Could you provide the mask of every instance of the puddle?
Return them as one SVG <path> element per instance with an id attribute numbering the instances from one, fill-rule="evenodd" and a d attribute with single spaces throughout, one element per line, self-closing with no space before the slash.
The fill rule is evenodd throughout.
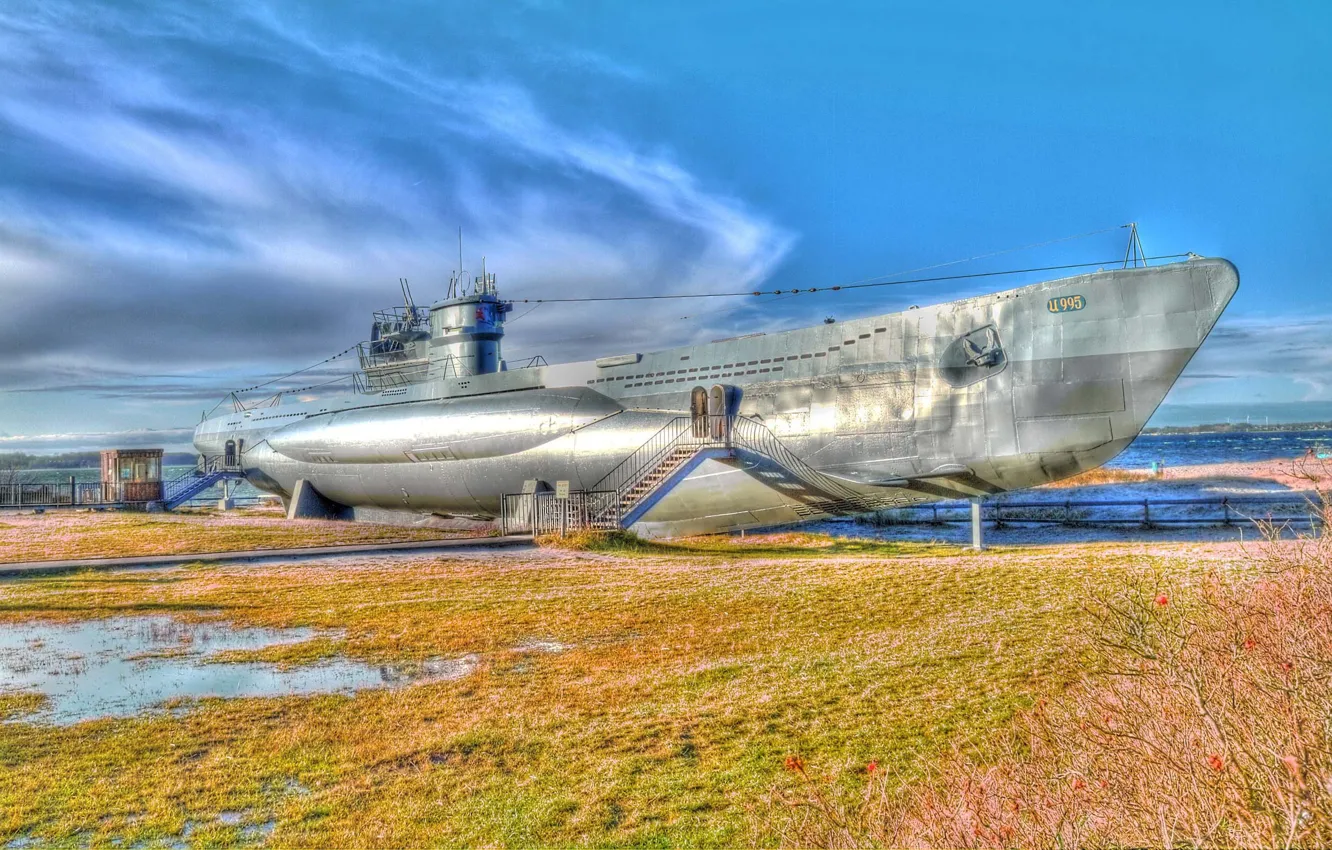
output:
<path id="1" fill-rule="evenodd" d="M 35 622 L 0 624 L 0 691 L 37 691 L 49 698 L 43 710 L 13 720 L 68 724 L 99 717 L 136 715 L 171 699 L 211 697 L 255 697 L 353 692 L 362 689 L 402 686 L 413 682 L 461 678 L 475 669 L 477 658 L 434 659 L 412 664 L 377 666 L 349 659 L 334 659 L 283 669 L 268 663 L 207 663 L 215 653 L 302 642 L 317 636 L 312 629 L 233 628 L 226 623 L 185 623 L 166 616 L 142 616 L 63 624 Z"/>

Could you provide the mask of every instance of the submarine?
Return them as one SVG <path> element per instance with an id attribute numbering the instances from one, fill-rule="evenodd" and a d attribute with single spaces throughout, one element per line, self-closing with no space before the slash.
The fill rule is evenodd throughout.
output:
<path id="1" fill-rule="evenodd" d="M 280 394 L 255 405 L 239 401 L 205 416 L 194 432 L 195 448 L 287 504 L 289 517 L 318 516 L 412 523 L 459 517 L 496 520 L 508 531 L 537 533 L 554 528 L 627 528 L 648 537 L 670 537 L 758 528 L 947 499 L 976 498 L 1052 482 L 1105 464 L 1136 438 L 1238 291 L 1239 273 L 1229 260 L 1191 256 L 1178 262 L 1101 270 L 910 310 L 653 351 L 622 353 L 574 363 L 510 362 L 503 357 L 504 322 L 513 305 L 500 297 L 493 273 L 451 282 L 445 298 L 424 308 L 411 303 L 374 314 L 369 340 L 357 346 L 360 368 L 351 391 L 294 403 Z"/>

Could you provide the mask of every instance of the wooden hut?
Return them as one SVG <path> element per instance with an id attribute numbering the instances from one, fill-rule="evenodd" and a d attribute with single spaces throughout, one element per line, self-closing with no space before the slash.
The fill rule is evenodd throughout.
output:
<path id="1" fill-rule="evenodd" d="M 101 452 L 101 477 L 104 500 L 110 502 L 153 502 L 163 500 L 162 466 L 163 448 L 151 449 L 127 449 L 105 450 Z"/>

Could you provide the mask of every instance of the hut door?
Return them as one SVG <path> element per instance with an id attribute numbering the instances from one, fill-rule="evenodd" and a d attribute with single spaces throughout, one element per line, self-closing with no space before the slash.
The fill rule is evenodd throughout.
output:
<path id="1" fill-rule="evenodd" d="M 691 400 L 690 411 L 692 422 L 692 433 L 695 438 L 706 438 L 709 432 L 708 423 L 708 391 L 702 387 L 695 387 L 691 393 Z"/>
<path id="2" fill-rule="evenodd" d="M 229 440 L 225 443 L 224 452 L 224 465 L 228 466 L 232 466 L 236 465 L 236 444 L 234 440 Z"/>

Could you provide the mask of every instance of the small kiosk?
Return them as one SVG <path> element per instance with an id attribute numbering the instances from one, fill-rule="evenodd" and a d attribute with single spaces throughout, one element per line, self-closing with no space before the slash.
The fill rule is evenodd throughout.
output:
<path id="1" fill-rule="evenodd" d="M 109 502 L 147 503 L 161 501 L 163 497 L 162 468 L 163 449 L 131 449 L 105 450 L 101 452 L 101 479 L 103 500 Z"/>

